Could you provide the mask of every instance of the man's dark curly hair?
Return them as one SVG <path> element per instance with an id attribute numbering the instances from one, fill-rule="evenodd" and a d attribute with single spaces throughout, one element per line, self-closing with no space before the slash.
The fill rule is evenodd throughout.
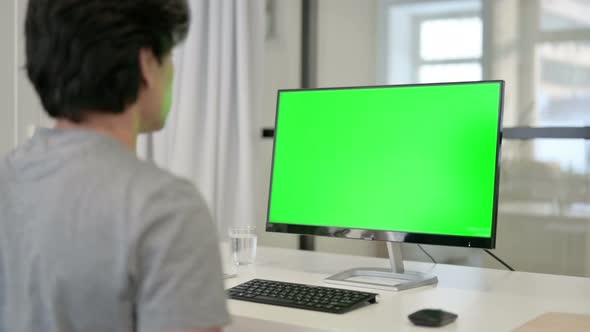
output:
<path id="1" fill-rule="evenodd" d="M 143 83 L 139 59 L 140 48 L 151 49 L 160 62 L 187 34 L 190 20 L 187 0 L 29 0 L 25 26 L 26 39 L 27 73 L 41 99 L 44 108 L 51 117 L 80 122 L 84 120 L 84 112 L 89 110 L 107 113 L 122 113 L 126 107 L 136 101 L 140 88 Z"/>

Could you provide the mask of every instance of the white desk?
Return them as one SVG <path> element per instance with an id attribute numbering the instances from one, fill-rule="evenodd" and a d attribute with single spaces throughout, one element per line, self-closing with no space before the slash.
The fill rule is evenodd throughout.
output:
<path id="1" fill-rule="evenodd" d="M 387 259 L 352 256 L 264 247 L 259 247 L 257 261 L 254 266 L 240 267 L 238 277 L 226 280 L 226 288 L 232 287 L 253 278 L 257 278 L 370 291 L 379 294 L 378 303 L 364 307 L 342 315 L 317 312 L 233 300 L 229 300 L 229 309 L 235 321 L 227 331 L 277 331 L 285 332 L 298 331 L 439 331 L 494 332 L 509 331 L 547 311 L 590 314 L 590 279 L 499 270 L 413 262 L 405 262 L 406 269 L 433 273 L 438 276 L 439 282 L 437 286 L 429 286 L 401 292 L 380 291 L 326 284 L 323 279 L 332 274 L 352 267 L 388 267 Z M 456 313 L 459 317 L 456 322 L 443 328 L 435 329 L 414 327 L 407 318 L 408 314 L 423 308 L 439 308 Z"/>

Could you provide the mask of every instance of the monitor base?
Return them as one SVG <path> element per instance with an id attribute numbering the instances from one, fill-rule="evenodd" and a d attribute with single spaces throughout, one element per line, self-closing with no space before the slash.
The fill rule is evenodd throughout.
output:
<path id="1" fill-rule="evenodd" d="M 338 273 L 325 279 L 326 283 L 336 284 L 357 287 L 363 287 L 394 291 L 400 291 L 432 284 L 436 284 L 438 280 L 436 276 L 417 272 L 405 271 L 403 264 L 402 253 L 400 243 L 396 242 L 387 242 L 387 246 L 391 268 L 358 268 L 352 269 Z M 388 282 L 377 282 L 361 280 L 347 280 L 353 278 L 364 278 L 382 279 Z M 397 283 L 390 283 L 390 281 L 400 281 Z"/>
<path id="2" fill-rule="evenodd" d="M 341 272 L 325 279 L 326 283 L 358 287 L 362 287 L 393 291 L 401 291 L 431 284 L 435 284 L 439 281 L 436 276 L 425 274 L 411 272 L 399 273 L 393 273 L 390 269 L 382 268 L 357 268 Z M 356 280 L 348 280 L 349 278 L 363 277 L 385 279 L 390 279 L 393 281 L 401 281 L 395 284 Z"/>

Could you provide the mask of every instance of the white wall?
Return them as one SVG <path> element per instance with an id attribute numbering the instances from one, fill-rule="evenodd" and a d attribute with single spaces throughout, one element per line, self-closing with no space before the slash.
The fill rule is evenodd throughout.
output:
<path id="1" fill-rule="evenodd" d="M 24 67 L 25 63 L 24 40 L 24 21 L 28 0 L 23 0 L 0 1 L 0 40 L 4 41 L 5 50 L 0 54 L 0 106 L 2 110 L 0 114 L 0 155 L 4 154 L 18 144 L 22 143 L 30 134 L 32 127 L 42 125 L 46 126 L 51 124 L 41 107 L 38 98 L 26 75 Z"/>
<path id="2" fill-rule="evenodd" d="M 264 76 L 262 107 L 258 115 L 257 121 L 260 136 L 260 129 L 265 127 L 274 128 L 277 90 L 287 88 L 299 88 L 301 78 L 301 1 L 297 0 L 283 1 L 273 0 L 270 22 L 271 32 L 265 41 Z M 289 234 L 271 233 L 265 233 L 265 225 L 272 156 L 272 139 L 260 139 L 257 143 L 257 155 L 255 160 L 257 173 L 255 178 L 256 198 L 256 216 L 259 239 L 261 245 L 296 248 L 298 244 L 298 236 Z"/>
<path id="3" fill-rule="evenodd" d="M 353 0 L 320 0 L 318 4 L 319 15 L 317 61 L 317 86 L 371 85 L 376 83 L 376 19 L 377 15 L 376 0 L 365 1 Z M 274 34 L 266 43 L 265 56 L 265 66 L 264 105 L 259 121 L 261 126 L 274 127 L 276 103 L 276 90 L 280 88 L 296 88 L 300 86 L 301 55 L 301 1 L 280 1 L 274 0 Z M 258 169 L 260 170 L 257 181 L 258 194 L 263 200 L 258 204 L 257 213 L 260 241 L 262 245 L 289 247 L 296 248 L 298 237 L 291 235 L 263 233 L 264 228 L 272 152 L 272 140 L 264 140 L 259 143 Z M 316 238 L 317 250 L 364 255 L 376 255 L 377 244 L 368 242 L 326 238 Z"/>
<path id="4" fill-rule="evenodd" d="M 318 0 L 319 8 L 317 83 L 318 87 L 373 85 L 377 83 L 376 71 L 377 51 L 377 0 L 371 0 L 361 1 L 357 0 Z M 327 238 L 316 239 L 316 250 L 322 251 L 374 256 L 378 253 L 378 249 L 383 243 L 358 240 Z"/>
<path id="5" fill-rule="evenodd" d="M 38 97 L 32 85 L 28 79 L 25 68 L 26 61 L 24 31 L 24 25 L 28 0 L 14 0 L 15 5 L 17 6 L 16 10 L 18 14 L 17 28 L 17 60 L 16 64 L 17 68 L 17 98 L 18 118 L 17 135 L 19 144 L 28 138 L 31 134 L 35 126 L 49 126 L 50 122 L 41 105 Z"/>
<path id="6" fill-rule="evenodd" d="M 0 40 L 3 40 L 4 49 L 0 54 L 0 155 L 2 155 L 11 149 L 14 145 L 14 74 L 14 39 L 15 35 L 14 30 L 14 1 L 0 1 Z"/>
<path id="7" fill-rule="evenodd" d="M 317 66 L 318 72 L 317 82 L 319 87 L 335 86 L 347 86 L 374 85 L 376 81 L 376 63 L 377 55 L 376 51 L 377 31 L 377 0 L 320 0 L 319 5 L 318 58 Z"/>

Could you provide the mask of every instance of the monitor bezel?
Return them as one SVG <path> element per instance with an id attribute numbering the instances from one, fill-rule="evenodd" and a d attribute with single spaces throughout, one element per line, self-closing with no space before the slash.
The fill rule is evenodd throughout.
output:
<path id="1" fill-rule="evenodd" d="M 271 168 L 266 218 L 266 231 L 271 232 L 331 237 L 362 240 L 383 241 L 449 246 L 494 249 L 496 245 L 500 169 L 503 123 L 505 80 L 482 80 L 478 81 L 444 82 L 436 83 L 383 85 L 363 86 L 327 87 L 317 88 L 283 89 L 277 90 L 277 97 Z M 422 233 L 379 230 L 318 226 L 270 222 L 270 209 L 276 147 L 279 129 L 278 125 L 280 98 L 281 92 L 329 90 L 369 89 L 414 87 L 429 86 L 488 84 L 497 82 L 500 86 L 500 93 L 496 153 L 492 225 L 492 233 L 490 238 Z"/>

